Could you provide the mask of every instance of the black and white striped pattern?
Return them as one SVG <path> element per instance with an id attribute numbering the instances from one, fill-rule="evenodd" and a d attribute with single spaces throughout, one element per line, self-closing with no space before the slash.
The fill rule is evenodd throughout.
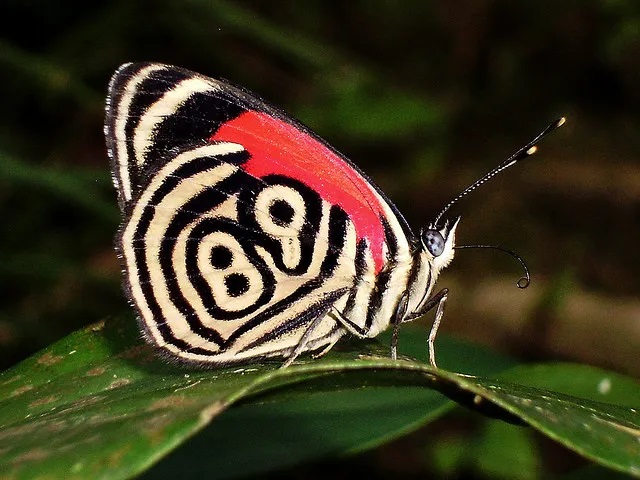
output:
<path id="1" fill-rule="evenodd" d="M 418 248 L 406 223 L 376 186 L 370 185 L 384 212 L 385 254 L 387 265 L 376 273 L 370 247 L 359 235 L 346 212 L 297 179 L 278 174 L 257 178 L 242 168 L 252 154 L 238 143 L 210 141 L 212 134 L 226 122 L 249 110 L 266 112 L 293 125 L 318 142 L 323 142 L 310 132 L 258 98 L 236 87 L 179 68 L 156 64 L 126 64 L 117 71 L 110 84 L 105 133 L 124 221 L 118 238 L 118 250 L 124 266 L 126 292 L 136 308 L 146 337 L 173 358 L 204 364 L 225 365 L 292 353 L 311 322 L 320 319 L 303 351 L 330 347 L 347 331 L 331 312 L 338 312 L 369 336 L 375 336 L 390 324 L 402 295 L 409 292 L 409 313 L 425 302 L 438 270 L 429 254 Z"/>

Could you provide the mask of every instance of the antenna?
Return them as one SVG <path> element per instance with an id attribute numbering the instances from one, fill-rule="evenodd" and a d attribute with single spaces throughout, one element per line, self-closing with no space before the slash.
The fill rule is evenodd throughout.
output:
<path id="1" fill-rule="evenodd" d="M 516 284 L 518 288 L 523 289 L 528 287 L 530 283 L 531 279 L 529 270 L 523 258 L 519 255 L 513 251 L 509 249 L 499 245 L 491 245 L 477 244 L 475 245 L 466 245 L 454 246 L 454 249 L 484 248 L 495 249 L 504 252 L 508 254 L 514 258 L 520 263 L 523 268 L 524 272 L 524 276 L 520 278 Z"/>
<path id="2" fill-rule="evenodd" d="M 480 186 L 504 170 L 512 166 L 518 162 L 534 154 L 538 149 L 537 144 L 550 133 L 564 124 L 566 120 L 566 117 L 561 117 L 550 124 L 532 140 L 513 154 L 501 164 L 490 171 L 461 192 L 442 209 L 432 224 L 433 228 L 435 228 L 443 214 L 453 205 Z"/>

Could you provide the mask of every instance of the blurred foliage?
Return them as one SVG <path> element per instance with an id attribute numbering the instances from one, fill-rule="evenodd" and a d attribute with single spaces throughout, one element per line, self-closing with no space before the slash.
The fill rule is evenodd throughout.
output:
<path id="1" fill-rule="evenodd" d="M 478 0 L 390 2 L 385 0 L 278 2 L 216 0 L 59 2 L 4 0 L 0 4 L 0 205 L 5 227 L 0 242 L 0 361 L 5 368 L 80 326 L 111 315 L 131 314 L 120 289 L 119 265 L 111 246 L 119 219 L 102 134 L 104 96 L 109 77 L 119 64 L 142 59 L 172 63 L 248 87 L 303 121 L 360 165 L 390 195 L 415 228 L 428 222 L 444 203 L 558 115 L 567 115 L 569 123 L 544 143 L 538 156 L 497 179 L 454 208 L 462 217 L 458 242 L 506 244 L 526 257 L 533 274 L 533 287 L 521 293 L 513 285 L 520 275 L 509 259 L 495 254 L 460 252 L 439 285 L 453 287 L 443 330 L 474 338 L 524 359 L 573 359 L 640 376 L 637 354 L 640 347 L 640 257 L 637 252 L 640 224 L 640 3 L 631 0 L 537 1 Z M 462 320 L 471 318 L 483 319 L 474 325 Z"/>

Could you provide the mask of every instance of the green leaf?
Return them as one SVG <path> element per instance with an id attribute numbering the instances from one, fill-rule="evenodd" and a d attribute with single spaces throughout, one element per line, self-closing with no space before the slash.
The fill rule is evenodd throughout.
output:
<path id="1" fill-rule="evenodd" d="M 636 380 L 620 374 L 591 366 L 567 363 L 545 363 L 547 364 L 521 365 L 500 374 L 500 378 L 531 386 L 550 390 L 595 401 L 633 407 L 640 411 L 640 383 Z"/>
<path id="2" fill-rule="evenodd" d="M 181 475 L 191 479 L 203 476 L 215 470 L 217 478 L 241 477 L 284 468 L 334 455 L 356 453 L 392 440 L 410 432 L 448 411 L 453 405 L 435 391 L 426 389 L 422 386 L 404 386 L 398 381 L 396 372 L 388 373 L 377 371 L 312 380 L 299 387 L 289 387 L 286 392 L 271 393 L 248 401 L 222 413 L 214 423 L 149 471 L 149 479 L 171 479 Z M 515 364 L 512 360 L 480 347 L 452 339 L 442 338 L 437 341 L 441 354 L 439 358 L 443 365 L 453 365 L 459 370 L 485 374 L 497 373 Z M 427 359 L 426 330 L 409 326 L 402 330 L 400 338 L 401 352 L 411 357 Z M 379 337 L 383 345 L 389 345 L 390 332 L 386 332 Z M 356 351 L 364 347 L 363 341 L 354 340 L 352 347 Z M 387 351 L 381 347 L 380 356 L 387 356 Z M 206 458 L 206 461 L 193 462 L 193 458 Z M 242 463 L 237 461 L 239 453 L 243 459 Z"/>
<path id="3" fill-rule="evenodd" d="M 574 451 L 598 463 L 640 477 L 640 416 L 637 408 L 608 404 L 575 397 L 556 392 L 498 380 L 459 376 L 445 372 L 439 372 L 441 376 L 460 386 L 457 392 L 449 385 L 450 391 L 460 395 L 459 400 L 463 403 L 483 410 L 487 413 L 501 415 L 507 412 L 513 415 L 513 419 L 522 421 Z M 636 395 L 640 394 L 640 385 L 636 385 Z M 440 382 L 439 388 L 447 384 Z M 493 408 L 500 407 L 504 412 Z"/>
<path id="4" fill-rule="evenodd" d="M 373 447 L 414 430 L 434 418 L 438 417 L 452 406 L 437 392 L 418 386 L 356 386 L 343 377 L 332 376 L 330 381 L 337 382 L 333 387 L 317 379 L 305 384 L 303 389 L 295 389 L 292 395 L 268 395 L 226 411 L 209 427 L 151 470 L 148 478 L 201 478 L 214 471 L 217 479 L 255 475 L 327 457 L 347 454 Z M 393 375 L 386 375 L 387 380 L 391 382 Z M 358 375 L 360 381 L 368 376 Z M 194 463 L 194 458 L 204 459 Z M 370 379 L 377 383 L 381 379 Z"/>
<path id="5" fill-rule="evenodd" d="M 412 359 L 390 361 L 387 348 L 371 342 L 357 342 L 355 350 L 335 351 L 319 360 L 304 360 L 287 369 L 278 369 L 279 363 L 204 371 L 169 365 L 159 360 L 149 346 L 140 343 L 135 321 L 110 321 L 79 331 L 0 375 L 0 470 L 12 478 L 129 478 L 148 468 L 219 417 L 205 433 L 197 449 L 191 451 L 190 461 L 222 476 L 257 473 L 314 457 L 347 453 L 369 448 L 414 429 L 446 411 L 452 404 L 432 390 L 439 390 L 464 403 L 478 406 L 493 405 L 493 413 L 512 415 L 600 464 L 637 474 L 638 444 L 638 415 L 629 408 L 603 404 L 502 381 L 489 380 L 433 369 Z M 266 464 L 255 463 L 249 470 L 229 460 L 238 457 L 272 460 Z M 402 353 L 411 352 L 412 334 L 402 331 Z M 423 359 L 426 354 L 423 331 L 413 345 Z M 310 438 L 314 439 L 314 453 L 301 446 Z M 231 404 L 242 401 L 245 405 L 221 415 Z M 217 447 L 206 449 L 207 434 Z M 285 432 L 297 432 L 297 436 L 276 437 Z M 454 360 L 442 358 L 443 366 Z M 501 367 L 483 367 L 489 372 Z"/>
<path id="6" fill-rule="evenodd" d="M 327 395 L 339 396 L 343 390 L 346 396 L 332 404 L 338 424 L 348 418 L 347 405 L 365 412 L 369 407 L 383 409 L 396 404 L 410 414 L 409 427 L 406 418 L 389 418 L 387 422 L 375 425 L 375 435 L 357 433 L 348 438 L 350 424 L 335 438 L 334 447 L 323 445 L 326 453 L 354 449 L 365 442 L 373 446 L 388 437 L 418 425 L 415 418 L 424 419 L 441 411 L 448 402 L 435 392 L 419 387 L 421 374 L 402 377 L 372 374 L 369 370 L 377 365 L 387 370 L 393 364 L 386 358 L 358 359 L 354 352 L 335 352 L 330 359 L 315 361 L 283 370 L 278 368 L 280 363 L 205 371 L 172 366 L 158 359 L 150 347 L 141 343 L 135 322 L 130 320 L 106 322 L 78 332 L 0 375 L 0 438 L 6 447 L 0 452 L 0 471 L 8 472 L 16 478 L 31 478 L 41 476 L 73 478 L 128 478 L 143 471 L 201 429 L 234 402 L 267 390 L 337 372 L 365 367 L 365 372 L 350 386 L 340 379 Z M 281 390 L 280 400 L 262 404 L 292 415 L 289 422 L 296 422 L 296 410 L 282 407 L 292 404 L 304 405 L 307 418 L 317 416 L 316 410 L 326 404 L 317 392 L 328 389 L 326 385 L 320 390 Z M 372 388 L 392 385 L 385 393 L 356 399 L 364 383 L 371 382 Z M 375 355 L 376 345 L 359 342 L 359 350 Z M 409 386 L 404 394 L 398 387 Z M 235 422 L 227 426 L 233 430 Z"/>

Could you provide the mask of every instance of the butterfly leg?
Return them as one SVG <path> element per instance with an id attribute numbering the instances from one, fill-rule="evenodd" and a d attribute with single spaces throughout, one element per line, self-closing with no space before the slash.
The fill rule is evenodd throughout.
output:
<path id="1" fill-rule="evenodd" d="M 362 328 L 355 324 L 345 317 L 335 307 L 331 307 L 329 314 L 337 321 L 337 323 L 350 333 L 361 339 L 368 338 L 368 330 Z M 340 340 L 340 336 L 329 344 L 320 352 L 313 355 L 313 358 L 318 358 L 324 355 L 330 351 L 336 343 Z"/>
<path id="2" fill-rule="evenodd" d="M 444 288 L 435 294 L 417 311 L 410 314 L 400 322 L 402 323 L 411 321 L 423 315 L 434 308 L 436 308 L 436 312 L 435 319 L 428 337 L 429 359 L 432 367 L 437 368 L 435 357 L 435 352 L 434 343 L 443 315 L 448 293 L 448 288 Z M 394 333 L 396 328 L 394 323 Z"/>
<path id="3" fill-rule="evenodd" d="M 408 302 L 408 294 L 404 294 L 401 299 L 396 310 L 393 321 L 393 332 L 391 344 L 391 358 L 396 361 L 397 357 L 398 328 L 406 314 Z M 345 329 L 358 338 L 368 338 L 368 334 L 369 330 L 361 327 L 352 322 L 347 318 L 342 315 L 343 314 L 333 307 L 331 314 Z"/>
<path id="4" fill-rule="evenodd" d="M 348 319 L 339 311 L 333 306 L 330 313 L 333 318 L 343 327 L 350 333 L 355 336 L 361 339 L 368 338 L 369 329 L 361 327 Z"/>
<path id="5" fill-rule="evenodd" d="M 332 308 L 332 304 L 328 304 L 323 308 L 316 312 L 315 316 L 306 329 L 295 347 L 280 368 L 286 368 L 291 365 L 296 358 L 304 351 L 315 330 L 324 319 L 327 314 Z"/>
<path id="6" fill-rule="evenodd" d="M 330 343 L 318 353 L 314 353 L 312 356 L 313 360 L 321 357 L 328 353 L 335 345 L 339 340 L 340 340 L 341 336 L 338 336 L 337 338 Z"/>
<path id="7" fill-rule="evenodd" d="M 438 332 L 438 328 L 440 328 L 440 322 L 444 313 L 444 306 L 447 301 L 447 296 L 445 293 L 442 297 L 438 303 L 438 307 L 436 310 L 436 318 L 433 322 L 427 343 L 429 344 L 429 362 L 433 368 L 439 368 L 436 364 L 436 351 L 434 343 L 436 339 L 436 335 Z"/>
<path id="8" fill-rule="evenodd" d="M 396 310 L 393 320 L 393 328 L 390 351 L 391 349 L 391 359 L 396 361 L 397 357 L 397 348 L 398 340 L 399 326 L 403 321 L 404 317 L 406 314 L 408 302 L 408 295 L 406 292 L 401 298 Z"/>

